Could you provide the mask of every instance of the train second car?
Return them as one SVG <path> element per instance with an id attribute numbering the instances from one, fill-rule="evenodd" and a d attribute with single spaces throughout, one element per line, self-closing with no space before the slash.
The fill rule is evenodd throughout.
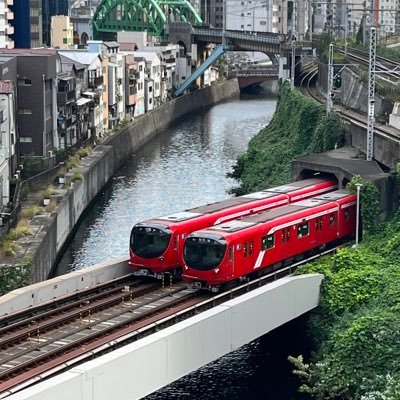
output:
<path id="1" fill-rule="evenodd" d="M 135 275 L 161 278 L 163 273 L 169 272 L 174 276 L 179 276 L 183 266 L 183 247 L 186 237 L 192 232 L 237 218 L 257 213 L 337 189 L 336 181 L 319 178 L 312 178 L 257 192 L 194 208 L 184 211 L 140 222 L 133 227 L 130 238 L 130 263 Z"/>
<path id="2" fill-rule="evenodd" d="M 356 196 L 345 190 L 339 190 L 243 218 L 234 220 L 192 233 L 186 239 L 184 251 L 184 267 L 182 279 L 192 285 L 217 291 L 220 287 L 237 280 L 247 279 L 251 276 L 258 276 L 270 270 L 279 268 L 287 261 L 301 255 L 352 236 L 355 232 L 356 208 Z"/>

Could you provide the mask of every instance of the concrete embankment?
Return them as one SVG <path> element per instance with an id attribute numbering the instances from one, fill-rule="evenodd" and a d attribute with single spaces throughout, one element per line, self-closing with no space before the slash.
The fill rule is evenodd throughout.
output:
<path id="1" fill-rule="evenodd" d="M 18 241 L 19 248 L 16 252 L 16 256 L 3 260 L 0 265 L 0 281 L 19 280 L 18 274 L 31 276 L 30 282 L 26 278 L 27 283 L 40 282 L 48 277 L 57 260 L 59 254 L 79 220 L 87 208 L 110 179 L 123 161 L 158 133 L 187 115 L 202 111 L 221 101 L 238 96 L 239 92 L 237 80 L 231 80 L 172 100 L 162 105 L 156 109 L 138 118 L 119 132 L 112 135 L 103 144 L 96 146 L 90 155 L 82 159 L 78 170 L 84 178 L 59 188 L 56 197 L 58 205 L 55 211 L 50 214 L 45 214 L 34 217 L 29 224 L 34 234 Z M 11 285 L 10 290 L 16 288 Z"/>

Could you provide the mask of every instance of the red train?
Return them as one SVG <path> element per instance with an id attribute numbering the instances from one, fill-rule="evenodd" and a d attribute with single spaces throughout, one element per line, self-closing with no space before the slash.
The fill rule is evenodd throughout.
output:
<path id="1" fill-rule="evenodd" d="M 184 252 L 184 260 L 185 264 L 182 276 L 183 280 L 197 287 L 201 287 L 217 291 L 219 287 L 223 286 L 236 280 L 241 280 L 250 276 L 258 276 L 270 270 L 279 268 L 287 261 L 297 256 L 353 236 L 355 232 L 356 208 L 356 196 L 345 190 L 340 190 L 267 211 L 221 224 L 191 233 L 185 241 Z"/>
<path id="2" fill-rule="evenodd" d="M 175 276 L 179 276 L 183 265 L 183 245 L 186 238 L 192 232 L 237 218 L 256 213 L 320 194 L 335 190 L 338 184 L 334 181 L 320 178 L 312 178 L 250 194 L 195 208 L 162 217 L 146 220 L 135 225 L 132 229 L 130 239 L 130 264 L 136 275 L 159 277 L 165 272 L 169 272 Z"/>

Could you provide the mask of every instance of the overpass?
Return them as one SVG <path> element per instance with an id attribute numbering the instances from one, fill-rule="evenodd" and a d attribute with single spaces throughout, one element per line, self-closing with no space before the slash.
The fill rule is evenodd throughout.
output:
<path id="1" fill-rule="evenodd" d="M 72 367 L 66 371 L 42 381 L 47 376 L 31 377 L 31 385 L 14 392 L 0 394 L 0 398 L 6 398 L 12 400 L 38 400 L 71 399 L 80 400 L 139 399 L 161 388 L 178 379 L 311 310 L 318 305 L 320 286 L 323 276 L 319 274 L 296 276 L 286 276 L 254 289 L 230 300 L 231 292 L 222 293 L 211 300 L 217 305 L 201 313 L 191 310 L 193 316 L 159 331 L 162 320 L 151 323 L 154 333 L 145 337 L 145 327 L 131 334 L 142 338 L 92 360 Z M 0 317 L 40 304 L 57 301 L 71 293 L 75 293 L 125 275 L 129 272 L 127 259 L 123 259 L 91 267 L 21 289 L 0 298 Z M 171 317 L 171 321 L 181 320 L 180 315 L 176 314 Z M 226 296 L 228 300 L 220 304 L 220 296 Z"/>

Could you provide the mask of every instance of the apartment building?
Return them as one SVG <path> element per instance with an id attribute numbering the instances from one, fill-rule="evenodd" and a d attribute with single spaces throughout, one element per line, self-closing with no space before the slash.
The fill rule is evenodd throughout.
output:
<path id="1" fill-rule="evenodd" d="M 67 16 L 69 11 L 69 0 L 42 0 L 42 15 L 43 13 L 42 21 L 43 39 L 43 43 L 48 46 L 52 46 L 51 43 L 52 29 L 51 31 L 52 16 Z"/>
<path id="2" fill-rule="evenodd" d="M 68 49 L 73 43 L 73 26 L 70 20 L 70 16 L 57 16 L 51 16 L 51 47 L 61 49 Z"/>
<path id="3" fill-rule="evenodd" d="M 19 0 L 14 2 L 13 8 L 14 16 L 14 31 L 13 38 L 16 48 L 37 48 L 43 45 L 42 28 L 42 7 L 41 0 Z"/>
<path id="4" fill-rule="evenodd" d="M 0 48 L 7 48 L 11 49 L 14 48 L 14 42 L 12 38 L 11 38 L 14 33 L 14 25 L 13 27 L 14 14 L 10 8 L 13 6 L 13 0 L 0 0 Z"/>

